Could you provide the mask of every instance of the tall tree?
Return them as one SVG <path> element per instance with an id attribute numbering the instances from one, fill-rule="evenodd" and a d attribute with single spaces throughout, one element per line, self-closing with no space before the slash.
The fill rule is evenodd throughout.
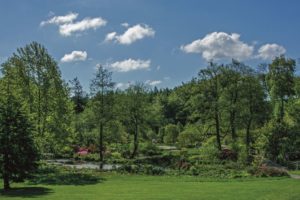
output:
<path id="1" fill-rule="evenodd" d="M 61 145 L 65 143 L 68 136 L 71 131 L 70 126 L 70 122 L 71 118 L 70 114 L 72 110 L 69 98 L 69 90 L 67 86 L 61 78 L 60 72 L 56 62 L 49 54 L 45 47 L 35 42 L 32 42 L 23 48 L 19 48 L 12 58 L 7 61 L 3 68 L 3 73 L 5 74 L 8 67 L 12 67 L 14 79 L 13 80 L 18 87 L 14 88 L 20 92 L 20 96 L 34 121 L 36 137 L 35 138 L 41 151 L 57 153 L 61 149 Z"/>
<path id="2" fill-rule="evenodd" d="M 251 150 L 255 141 L 253 136 L 251 132 L 254 129 L 263 126 L 269 116 L 268 115 L 269 111 L 268 109 L 268 105 L 265 101 L 266 97 L 264 89 L 259 80 L 259 77 L 251 69 L 242 77 L 241 89 L 240 93 L 241 97 L 240 117 L 243 124 L 245 131 L 245 139 L 247 159 L 249 165 L 252 160 L 252 152 Z"/>
<path id="3" fill-rule="evenodd" d="M 201 83 L 201 85 L 204 96 L 203 102 L 204 104 L 205 112 L 209 118 L 210 117 L 213 120 L 215 129 L 215 133 L 217 141 L 217 146 L 220 151 L 222 149 L 221 142 L 221 121 L 220 117 L 221 113 L 220 100 L 222 90 L 221 89 L 220 79 L 221 73 L 221 67 L 223 66 L 218 66 L 218 65 L 212 62 L 210 62 L 208 67 L 205 69 L 200 70 L 199 75 L 198 73 Z"/>
<path id="4" fill-rule="evenodd" d="M 78 78 L 76 76 L 74 79 L 70 81 L 71 85 L 72 96 L 71 98 L 73 101 L 75 105 L 74 106 L 74 110 L 76 114 L 78 114 L 84 111 L 85 105 L 86 105 L 87 97 L 84 93 L 82 86 Z"/>
<path id="5" fill-rule="evenodd" d="M 33 141 L 32 126 L 29 117 L 21 103 L 19 96 L 13 89 L 14 88 L 12 80 L 14 77 L 10 75 L 12 71 L 12 67 L 8 69 L 6 65 L 6 72 L 4 76 L 0 82 L 0 89 L 1 93 L 0 97 L 0 154 L 3 158 L 2 162 L 0 159 L 0 166 L 3 179 L 4 190 L 6 191 L 10 189 L 10 180 L 23 180 L 31 172 L 36 168 L 37 152 Z"/>
<path id="6" fill-rule="evenodd" d="M 85 95 L 81 84 L 78 78 L 76 76 L 74 79 L 70 81 L 71 86 L 71 90 L 72 94 L 71 99 L 74 104 L 74 115 L 75 113 L 74 120 L 74 126 L 75 130 L 76 138 L 78 141 L 83 141 L 83 128 L 81 123 L 80 122 L 80 115 L 84 110 L 86 106 L 88 99 L 87 95 Z"/>
<path id="7" fill-rule="evenodd" d="M 222 78 L 221 78 L 223 94 L 224 99 L 226 102 L 226 112 L 228 116 L 229 125 L 230 127 L 231 135 L 233 142 L 236 142 L 237 138 L 237 128 L 238 123 L 237 121 L 239 112 L 238 112 L 240 104 L 241 82 L 242 84 L 243 71 L 247 68 L 244 64 L 234 60 L 231 61 L 233 62 L 227 65 L 222 68 Z"/>
<path id="8" fill-rule="evenodd" d="M 91 83 L 91 92 L 93 104 L 93 108 L 96 119 L 98 125 L 99 133 L 99 144 L 100 166 L 99 164 L 101 170 L 102 169 L 104 164 L 104 146 L 103 142 L 104 134 L 104 127 L 108 121 L 112 119 L 113 115 L 112 111 L 113 101 L 113 89 L 115 84 L 112 80 L 112 72 L 110 72 L 102 66 L 99 66 L 96 73 L 94 78 Z"/>
<path id="9" fill-rule="evenodd" d="M 290 98 L 295 94 L 294 88 L 295 74 L 295 67 L 296 63 L 295 60 L 286 58 L 283 56 L 279 56 L 281 57 L 276 57 L 268 67 L 268 73 L 266 77 L 270 95 L 273 107 L 273 111 L 274 119 L 270 123 L 271 126 L 270 131 L 268 150 L 271 159 L 279 162 L 285 159 L 279 158 L 282 150 L 282 145 L 284 138 L 288 137 L 289 131 L 289 126 L 285 119 L 285 104 L 289 102 Z"/>
<path id="10" fill-rule="evenodd" d="M 131 158 L 133 158 L 137 155 L 139 143 L 139 135 L 141 126 L 145 123 L 145 119 L 148 112 L 147 111 L 146 90 L 146 88 L 144 84 L 140 83 L 136 83 L 135 85 L 131 85 L 127 90 L 127 101 L 126 105 L 127 109 L 127 115 L 129 118 L 129 124 L 132 126 L 134 138 L 133 144 L 134 144 L 133 150 L 131 156 Z"/>
<path id="11" fill-rule="evenodd" d="M 296 63 L 295 60 L 286 58 L 283 56 L 279 56 L 281 57 L 276 57 L 268 67 L 267 82 L 274 108 L 274 113 L 276 117 L 279 122 L 282 122 L 284 117 L 285 111 L 285 102 L 288 101 L 289 97 L 295 94 L 294 88 L 295 68 Z M 275 108 L 279 107 L 279 109 L 278 110 Z"/>

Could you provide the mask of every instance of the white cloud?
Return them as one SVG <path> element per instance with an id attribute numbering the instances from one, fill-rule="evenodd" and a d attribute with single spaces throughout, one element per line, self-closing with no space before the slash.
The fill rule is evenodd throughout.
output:
<path id="1" fill-rule="evenodd" d="M 149 69 L 151 62 L 150 60 L 142 60 L 138 59 L 136 60 L 129 58 L 129 59 L 121 61 L 118 61 L 111 64 L 110 67 L 114 70 L 120 72 L 126 72 L 135 70 L 144 69 Z"/>
<path id="2" fill-rule="evenodd" d="M 61 62 L 66 62 L 81 61 L 85 61 L 87 58 L 87 52 L 85 51 L 73 51 L 69 54 L 65 54 L 61 59 Z"/>
<path id="3" fill-rule="evenodd" d="M 119 35 L 111 33 L 108 34 L 106 38 L 106 39 L 110 39 L 105 41 L 114 41 L 120 44 L 127 45 L 129 45 L 138 40 L 140 40 L 146 37 L 154 37 L 155 33 L 155 32 L 152 28 L 147 25 L 139 24 L 136 25 L 131 27 L 126 30 L 123 34 Z M 107 37 L 110 36 L 109 38 Z"/>
<path id="4" fill-rule="evenodd" d="M 144 82 L 146 83 L 144 84 L 147 84 L 151 86 L 155 86 L 162 83 L 162 81 L 160 80 L 148 80 Z"/>
<path id="5" fill-rule="evenodd" d="M 125 22 L 120 25 L 126 28 L 129 27 L 129 23 Z"/>
<path id="6" fill-rule="evenodd" d="M 277 44 L 266 44 L 262 46 L 258 49 L 258 58 L 260 58 L 266 60 L 270 60 L 276 57 L 276 56 L 280 56 L 280 55 L 285 53 L 286 51 L 286 49 L 284 47 Z"/>
<path id="7" fill-rule="evenodd" d="M 54 24 L 59 26 L 59 33 L 64 36 L 69 36 L 76 32 L 81 32 L 89 29 L 93 29 L 95 30 L 100 27 L 104 26 L 108 23 L 107 22 L 106 20 L 100 17 L 92 18 L 84 18 L 83 20 L 75 22 L 73 21 L 78 18 L 78 13 L 70 13 L 64 16 L 55 16 L 50 19 L 46 21 L 43 21 L 39 24 L 42 26 L 49 24 Z"/>
<path id="8" fill-rule="evenodd" d="M 187 53 L 200 53 L 205 60 L 209 60 L 213 59 L 217 60 L 222 59 L 230 59 L 235 58 L 233 59 L 244 60 L 252 57 L 254 47 L 245 43 L 240 40 L 240 35 L 236 33 L 228 34 L 224 32 L 212 32 L 214 33 L 207 34 L 204 38 L 196 40 L 189 44 L 181 46 L 181 50 Z"/>
<path id="9" fill-rule="evenodd" d="M 77 32 L 84 31 L 89 29 L 93 29 L 95 30 L 98 28 L 106 25 L 107 21 L 103 19 L 100 17 L 96 18 L 86 18 L 81 21 L 75 22 L 76 23 L 71 23 L 60 25 L 59 30 L 60 34 L 64 36 L 70 36 L 72 33 Z"/>
<path id="10" fill-rule="evenodd" d="M 105 42 L 111 41 L 115 39 L 113 38 L 115 38 L 117 33 L 116 32 L 113 32 L 109 33 L 106 35 Z"/>
<path id="11" fill-rule="evenodd" d="M 78 13 L 72 13 L 72 12 L 64 16 L 55 16 L 52 18 L 46 21 L 43 21 L 39 24 L 42 26 L 49 24 L 54 24 L 59 25 L 73 22 L 73 20 L 74 20 L 78 17 Z"/>

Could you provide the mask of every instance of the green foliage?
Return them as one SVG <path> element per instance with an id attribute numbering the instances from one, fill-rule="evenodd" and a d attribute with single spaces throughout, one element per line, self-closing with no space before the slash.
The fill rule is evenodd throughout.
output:
<path id="1" fill-rule="evenodd" d="M 127 92 L 125 100 L 125 112 L 127 116 L 127 120 L 126 121 L 129 126 L 129 132 L 133 132 L 133 150 L 131 156 L 131 158 L 133 158 L 137 155 L 138 151 L 139 140 L 141 129 L 140 131 L 141 127 L 145 124 L 147 114 L 149 113 L 148 105 L 149 106 L 146 95 L 147 89 L 143 83 L 136 83 L 135 85 L 131 85 L 126 91 Z"/>
<path id="2" fill-rule="evenodd" d="M 105 132 L 104 136 L 105 140 L 110 142 L 111 143 L 126 143 L 127 141 L 127 136 L 126 129 L 123 124 L 119 121 L 115 120 L 112 120 L 108 122 L 106 127 L 105 128 Z"/>
<path id="3" fill-rule="evenodd" d="M 104 129 L 107 125 L 108 122 L 112 120 L 113 116 L 113 89 L 115 84 L 112 80 L 112 72 L 109 71 L 102 66 L 98 66 L 94 79 L 92 79 L 91 86 L 92 103 L 91 104 L 93 114 L 96 126 L 98 130 L 99 136 L 98 140 L 100 161 L 101 162 L 100 167 L 102 168 L 104 161 L 104 150 L 105 152 L 104 143 Z"/>
<path id="4" fill-rule="evenodd" d="M 180 130 L 178 126 L 173 124 L 169 124 L 164 127 L 164 143 L 169 144 L 175 144 L 177 142 L 177 138 L 179 134 Z"/>
<path id="5" fill-rule="evenodd" d="M 104 180 L 103 179 L 99 174 L 94 172 L 90 170 L 80 170 L 72 168 L 62 167 L 44 164 L 45 163 L 40 163 L 39 167 L 35 175 L 28 180 L 29 184 L 34 185 L 40 184 L 53 185 L 74 185 L 78 186 L 82 185 L 86 185 L 100 183 Z"/>
<path id="6" fill-rule="evenodd" d="M 294 87 L 294 77 L 296 62 L 292 59 L 288 59 L 283 56 L 279 56 L 281 57 L 276 57 L 269 66 L 269 72 L 266 77 L 269 90 L 274 109 L 273 110 L 274 115 L 281 123 L 283 119 L 285 112 L 284 106 L 285 102 L 289 99 L 289 97 L 295 94 Z"/>
<path id="7" fill-rule="evenodd" d="M 233 167 L 230 165 L 213 165 L 209 164 L 211 165 L 195 165 L 190 168 L 187 172 L 184 172 L 187 174 L 209 178 L 216 178 L 221 179 L 228 178 L 226 179 L 238 178 L 242 178 L 249 177 L 249 175 L 246 170 L 235 168 L 237 167 Z"/>
<path id="8" fill-rule="evenodd" d="M 72 130 L 70 126 L 72 117 L 72 104 L 69 98 L 69 90 L 66 84 L 61 78 L 61 74 L 56 61 L 50 56 L 45 47 L 35 42 L 32 42 L 23 48 L 19 48 L 8 61 L 2 65 L 2 72 L 4 77 L 9 75 L 11 77 L 12 85 L 12 90 L 17 94 L 18 98 L 26 110 L 30 115 L 35 134 L 35 141 L 39 149 L 43 153 L 57 153 L 68 142 L 70 134 Z"/>
<path id="9" fill-rule="evenodd" d="M 261 166 L 256 168 L 249 168 L 249 173 L 255 176 L 262 177 L 276 177 L 289 176 L 287 171 L 285 169 L 277 167 L 273 167 L 264 165 Z"/>
<path id="10" fill-rule="evenodd" d="M 111 157 L 111 159 L 116 160 L 121 160 L 122 158 L 122 157 L 121 153 L 117 152 L 112 152 Z"/>
<path id="11" fill-rule="evenodd" d="M 9 100 L 6 104 L 1 100 L 0 109 L 0 165 L 1 173 L 4 179 L 8 177 L 8 180 L 21 181 L 25 178 L 29 176 L 36 168 L 36 162 L 38 158 L 38 153 L 35 145 L 33 139 L 33 130 L 28 116 L 21 106 L 16 100 L 13 96 L 8 96 Z"/>
<path id="12" fill-rule="evenodd" d="M 218 149 L 216 145 L 216 139 L 215 137 L 211 137 L 203 143 L 199 151 L 199 155 L 202 161 L 207 162 L 216 161 L 214 160 L 219 160 L 219 153 Z"/>
<path id="13" fill-rule="evenodd" d="M 28 138 L 11 140 L 23 147 L 26 141 L 35 153 L 35 145 L 39 153 L 53 157 L 74 157 L 79 160 L 91 161 L 104 163 L 104 156 L 107 162 L 120 163 L 127 163 L 127 172 L 150 174 L 164 174 L 164 167 L 172 173 L 206 176 L 229 177 L 247 176 L 242 169 L 233 166 L 229 169 L 227 165 L 233 165 L 230 159 L 240 166 L 251 165 L 258 169 L 267 158 L 286 166 L 300 159 L 300 120 L 299 116 L 300 108 L 300 80 L 295 73 L 295 61 L 282 56 L 275 58 L 268 66 L 268 71 L 256 71 L 242 63 L 235 60 L 227 64 L 209 63 L 207 67 L 200 70 L 197 77 L 172 89 L 149 89 L 142 83 L 133 84 L 126 90 L 115 90 L 111 72 L 100 65 L 91 83 L 91 92 L 88 97 L 76 77 L 69 86 L 63 81 L 57 63 L 42 45 L 34 42 L 19 49 L 2 66 L 2 75 L 0 79 L 0 99 L 5 112 L 7 83 L 10 82 L 10 91 L 16 102 L 12 111 L 14 123 L 18 128 L 13 129 L 19 138 L 23 138 L 20 129 L 27 133 Z M 74 155 L 74 149 L 87 146 L 92 152 L 85 156 Z M 162 143 L 182 149 L 158 149 Z M 274 172 L 262 169 L 260 173 L 267 176 Z M 25 163 L 24 158 L 18 155 L 15 162 Z M 5 125 L 5 116 L 2 111 L 1 127 Z M 7 139 L 2 137 L 6 130 L 0 132 L 2 142 Z M 14 151 L 21 151 L 16 147 Z M 1 149 L 6 146 L 1 144 Z"/>
<path id="14" fill-rule="evenodd" d="M 140 147 L 140 153 L 146 156 L 160 155 L 159 154 L 161 153 L 157 146 L 154 144 L 150 142 L 146 142 L 148 143 L 141 144 Z"/>
<path id="15" fill-rule="evenodd" d="M 154 166 L 149 164 L 140 165 L 132 164 L 125 164 L 116 170 L 119 171 L 117 172 L 124 173 L 138 174 L 155 175 L 164 175 L 166 173 L 164 168 L 158 166 Z"/>
<path id="16" fill-rule="evenodd" d="M 196 126 L 188 125 L 190 126 L 186 126 L 182 132 L 181 131 L 178 137 L 178 141 L 180 145 L 180 146 L 185 147 L 193 147 L 200 146 L 201 142 L 203 141 L 203 137 L 197 126 Z"/>

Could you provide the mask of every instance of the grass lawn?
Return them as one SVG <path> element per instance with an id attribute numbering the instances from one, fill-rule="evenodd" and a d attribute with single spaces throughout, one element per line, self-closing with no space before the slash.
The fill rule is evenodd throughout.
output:
<path id="1" fill-rule="evenodd" d="M 52 182 L 41 184 L 19 183 L 11 185 L 16 188 L 7 194 L 0 194 L 0 200 L 17 199 L 32 199 L 67 200 L 65 199 L 75 200 L 79 199 L 84 200 L 141 200 L 151 200 L 212 200 L 262 200 L 295 200 L 300 199 L 300 180 L 285 178 L 268 178 L 264 179 L 262 178 L 241 180 L 219 181 L 205 181 L 199 178 L 193 177 L 168 177 L 164 176 L 160 177 L 131 175 L 102 174 L 100 180 L 96 182 L 89 181 L 85 182 L 76 182 L 76 185 L 66 182 L 62 185 L 61 182 Z M 2 182 L 0 186 L 2 189 Z"/>
<path id="2" fill-rule="evenodd" d="M 289 171 L 290 174 L 300 175 L 300 170 L 296 170 L 294 171 Z"/>

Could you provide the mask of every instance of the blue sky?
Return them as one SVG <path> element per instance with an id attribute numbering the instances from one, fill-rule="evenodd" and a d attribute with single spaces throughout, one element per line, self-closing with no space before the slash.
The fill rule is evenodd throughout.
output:
<path id="1" fill-rule="evenodd" d="M 207 61 L 212 59 L 219 62 L 227 62 L 231 58 L 235 58 L 255 67 L 259 63 L 268 62 L 275 56 L 282 53 L 295 59 L 299 58 L 300 46 L 299 27 L 300 17 L 300 1 L 294 0 L 281 1 L 275 0 L 251 0 L 246 1 L 234 0 L 131 0 L 39 0 L 11 0 L 0 2 L 0 63 L 6 60 L 17 48 L 34 41 L 44 44 L 51 55 L 57 60 L 64 80 L 70 80 L 77 76 L 87 91 L 97 65 L 101 64 L 113 71 L 113 80 L 118 83 L 118 87 L 125 88 L 128 82 L 139 81 L 153 86 L 164 87 L 173 87 L 189 80 L 202 68 L 206 66 Z"/>

